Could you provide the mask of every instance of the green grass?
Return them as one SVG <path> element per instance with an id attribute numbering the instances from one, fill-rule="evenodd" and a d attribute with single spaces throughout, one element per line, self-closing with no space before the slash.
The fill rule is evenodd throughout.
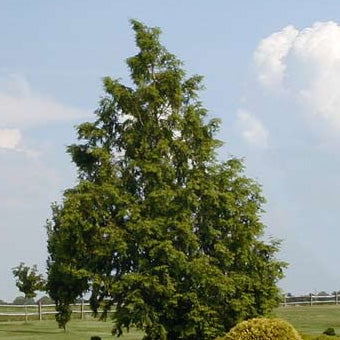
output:
<path id="1" fill-rule="evenodd" d="M 45 321 L 32 321 L 27 323 L 21 322 L 0 322 L 0 339 L 3 340 L 88 340 L 95 335 L 99 336 L 104 340 L 112 340 L 118 338 L 112 336 L 111 333 L 112 323 L 108 322 L 92 321 L 72 320 L 69 324 L 66 332 L 58 328 L 56 322 L 51 320 Z M 142 338 L 141 333 L 133 330 L 118 339 L 124 340 L 138 340 Z"/>
<path id="2" fill-rule="evenodd" d="M 326 328 L 331 327 L 335 329 L 336 334 L 340 335 L 340 306 L 334 305 L 323 305 L 321 306 L 302 306 L 282 307 L 275 310 L 275 316 L 279 317 L 291 323 L 301 334 L 312 335 L 321 335 Z M 335 337 L 324 337 L 328 339 L 338 339 Z M 312 339 L 312 337 L 305 337 L 305 339 Z"/>
<path id="3" fill-rule="evenodd" d="M 29 321 L 27 324 L 22 321 L 0 322 L 0 339 L 3 340 L 88 340 L 95 335 L 100 336 L 103 340 L 118 339 L 111 335 L 111 331 L 112 323 L 96 321 L 92 319 L 82 320 L 74 320 L 69 323 L 66 333 L 59 329 L 54 320 L 38 321 Z M 330 305 L 308 307 L 310 306 L 283 307 L 275 310 L 275 316 L 286 320 L 292 324 L 303 336 L 304 340 L 316 340 L 323 332 L 326 328 L 331 327 L 335 328 L 336 333 L 340 335 L 340 306 Z M 140 340 L 142 336 L 140 332 L 133 330 L 119 339 L 123 340 Z M 328 340 L 340 339 L 336 337 L 325 337 L 318 338 Z"/>

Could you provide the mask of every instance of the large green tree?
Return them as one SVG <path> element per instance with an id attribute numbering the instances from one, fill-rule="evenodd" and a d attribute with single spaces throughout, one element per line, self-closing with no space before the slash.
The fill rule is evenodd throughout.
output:
<path id="1" fill-rule="evenodd" d="M 114 333 L 120 335 L 125 328 L 137 327 L 145 331 L 145 340 L 167 339 L 208 340 L 224 333 L 240 320 L 265 314 L 277 304 L 278 298 L 277 280 L 281 278 L 284 264 L 274 259 L 278 248 L 277 242 L 264 242 L 261 238 L 264 228 L 260 218 L 263 199 L 260 188 L 254 181 L 244 176 L 242 162 L 235 158 L 221 163 L 217 161 L 216 150 L 222 144 L 214 137 L 220 121 L 214 119 L 207 122 L 207 112 L 198 100 L 202 77 L 196 76 L 187 78 L 180 61 L 159 43 L 159 28 L 150 28 L 133 19 L 132 24 L 139 53 L 126 60 L 131 73 L 132 85 L 126 86 L 116 79 L 104 78 L 105 95 L 100 102 L 95 121 L 82 124 L 77 128 L 79 143 L 67 147 L 77 168 L 79 181 L 75 187 L 65 191 L 62 203 L 52 205 L 53 216 L 48 225 L 48 290 L 51 297 L 56 301 L 60 326 L 64 327 L 70 316 L 69 304 L 88 291 L 91 295 L 90 301 L 94 312 L 103 307 L 104 315 L 113 307 Z"/>

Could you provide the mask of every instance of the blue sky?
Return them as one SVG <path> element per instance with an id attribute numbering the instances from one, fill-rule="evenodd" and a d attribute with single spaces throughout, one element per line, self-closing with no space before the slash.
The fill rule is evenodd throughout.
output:
<path id="1" fill-rule="evenodd" d="M 75 184 L 76 172 L 64 148 L 75 140 L 75 124 L 91 119 L 102 92 L 101 78 L 108 75 L 128 81 L 128 73 L 124 60 L 136 52 L 128 19 L 135 18 L 163 30 L 162 43 L 183 61 L 188 74 L 202 74 L 205 78 L 206 89 L 200 96 L 211 117 L 220 117 L 223 123 L 218 137 L 226 143 L 219 153 L 222 160 L 234 155 L 245 159 L 246 173 L 260 182 L 267 201 L 263 218 L 268 227 L 266 234 L 283 239 L 280 258 L 290 263 L 285 279 L 279 283 L 284 291 L 297 294 L 325 290 L 329 292 L 340 289 L 340 274 L 336 269 L 340 254 L 337 250 L 340 237 L 339 219 L 340 163 L 340 48 L 340 4 L 337 0 L 279 1 L 166 0 L 162 1 L 110 0 L 0 0 L 0 160 L 0 299 L 11 300 L 18 295 L 10 269 L 23 261 L 30 265 L 35 264 L 44 272 L 46 257 L 45 221 L 50 215 L 50 202 L 60 199 L 64 189 Z"/>

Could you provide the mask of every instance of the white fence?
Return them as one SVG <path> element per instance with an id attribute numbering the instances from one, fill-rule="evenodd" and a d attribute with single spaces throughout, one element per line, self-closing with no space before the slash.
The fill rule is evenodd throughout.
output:
<path id="1" fill-rule="evenodd" d="M 26 320 L 29 316 L 34 317 L 38 317 L 39 320 L 43 320 L 43 315 L 53 315 L 57 313 L 55 310 L 55 304 L 40 304 L 28 305 L 11 305 L 13 304 L 0 305 L 0 321 L 7 320 L 12 317 L 25 317 Z M 283 302 L 279 304 L 284 307 L 298 305 L 307 305 L 312 306 L 318 304 L 333 304 L 338 305 L 340 301 L 340 294 L 333 295 L 322 295 L 324 296 L 310 294 L 303 296 L 291 296 L 283 295 Z M 85 314 L 93 312 L 89 307 L 89 303 L 83 303 L 73 304 L 72 307 L 72 313 L 79 314 L 81 319 L 85 319 Z M 14 311 L 18 309 L 18 312 Z"/>
<path id="2" fill-rule="evenodd" d="M 38 316 L 38 320 L 43 320 L 43 315 L 52 315 L 57 313 L 55 310 L 55 304 L 44 304 L 38 303 L 40 304 L 28 305 L 11 305 L 13 304 L 0 305 L 0 320 L 4 318 L 7 320 L 12 317 L 24 317 L 27 319 L 28 316 Z M 80 314 L 80 318 L 84 319 L 86 313 L 92 313 L 92 309 L 86 308 L 90 304 L 82 302 L 77 304 L 72 305 L 72 313 L 76 313 Z M 25 311 L 23 313 L 20 309 Z M 17 312 L 12 310 L 19 310 Z"/>
<path id="3" fill-rule="evenodd" d="M 307 305 L 311 306 L 317 304 L 333 304 L 337 305 L 339 304 L 340 294 L 336 293 L 335 295 L 315 295 L 311 294 L 304 296 L 299 296 L 297 297 L 284 295 L 283 300 L 283 301 L 280 305 L 285 307 L 291 305 Z"/>

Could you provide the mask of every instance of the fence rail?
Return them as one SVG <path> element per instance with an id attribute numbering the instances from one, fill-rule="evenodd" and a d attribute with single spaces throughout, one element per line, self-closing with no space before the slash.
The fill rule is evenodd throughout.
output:
<path id="1" fill-rule="evenodd" d="M 32 305 L 33 304 L 28 305 L 24 305 L 0 304 L 0 321 L 4 321 L 3 318 L 7 320 L 12 317 L 14 318 L 19 317 L 23 317 L 27 320 L 28 317 L 38 317 L 39 320 L 43 320 L 43 315 L 53 315 L 58 313 L 55 310 L 56 304 L 43 304 L 39 303 Z M 81 319 L 84 319 L 86 314 L 92 313 L 92 310 L 89 309 L 90 304 L 82 302 L 83 303 L 72 304 L 72 313 L 79 314 Z M 26 311 L 24 312 L 10 311 L 13 309 L 21 309 Z"/>
<path id="2" fill-rule="evenodd" d="M 55 311 L 56 304 L 40 304 L 20 305 L 4 304 L 0 304 L 0 321 L 5 321 L 1 319 L 5 316 L 5 318 L 18 317 L 38 317 L 39 320 L 43 320 L 43 315 L 53 315 L 58 313 Z M 290 306 L 307 305 L 312 306 L 318 304 L 333 304 L 338 305 L 339 303 L 340 294 L 330 295 L 322 295 L 324 296 L 310 294 L 303 296 L 290 296 L 284 295 L 280 306 L 286 307 Z M 86 314 L 92 313 L 92 310 L 89 309 L 90 304 L 82 302 L 83 303 L 72 304 L 72 313 L 80 315 L 80 319 L 84 319 Z M 27 312 L 8 311 L 8 309 L 25 309 Z M 32 311 L 33 308 L 36 311 Z M 52 307 L 54 310 L 51 310 Z"/>
<path id="3" fill-rule="evenodd" d="M 333 304 L 338 305 L 339 303 L 340 294 L 328 295 L 318 295 L 308 294 L 310 295 L 302 296 L 296 296 L 298 297 L 284 295 L 283 298 L 283 302 L 279 305 L 286 307 L 286 306 L 303 305 L 309 305 L 311 306 L 317 304 Z"/>

